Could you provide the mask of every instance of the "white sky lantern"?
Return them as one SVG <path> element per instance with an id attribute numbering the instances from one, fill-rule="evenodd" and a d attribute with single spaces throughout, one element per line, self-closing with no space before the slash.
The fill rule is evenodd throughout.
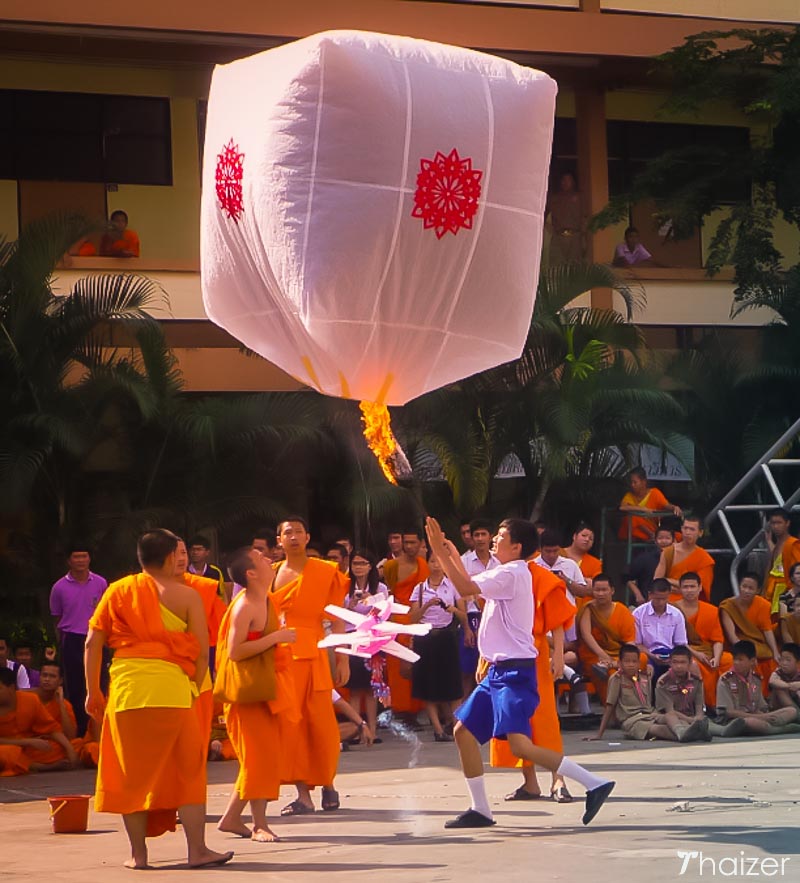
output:
<path id="1" fill-rule="evenodd" d="M 208 108 L 202 201 L 202 276 L 204 303 L 209 317 L 254 351 L 324 394 L 363 400 L 368 417 L 388 415 L 385 405 L 400 405 L 428 391 L 518 357 L 526 339 L 537 285 L 556 89 L 548 75 L 490 55 L 421 40 L 355 31 L 330 31 L 214 69 Z"/>

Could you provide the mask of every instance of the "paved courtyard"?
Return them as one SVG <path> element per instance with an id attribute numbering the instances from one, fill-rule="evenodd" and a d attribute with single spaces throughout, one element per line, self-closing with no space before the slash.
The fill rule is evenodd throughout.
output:
<path id="1" fill-rule="evenodd" d="M 612 774 L 619 786 L 591 827 L 581 826 L 582 800 L 561 806 L 546 800 L 528 803 L 505 803 L 502 797 L 519 783 L 516 771 L 488 771 L 487 784 L 498 826 L 472 833 L 444 831 L 443 822 L 468 806 L 454 745 L 432 743 L 429 729 L 418 747 L 388 734 L 384 745 L 356 749 L 342 755 L 337 785 L 342 799 L 341 811 L 276 821 L 273 828 L 286 840 L 278 844 L 258 844 L 221 834 L 214 829 L 236 775 L 235 762 L 209 765 L 208 840 L 213 849 L 237 851 L 233 862 L 224 868 L 192 872 L 192 878 L 249 881 L 254 873 L 269 873 L 269 880 L 302 883 L 324 872 L 326 881 L 468 881 L 492 878 L 501 881 L 643 881 L 771 878 L 798 881 L 800 873 L 800 738 L 791 736 L 762 740 L 743 739 L 682 746 L 660 743 L 629 743 L 613 730 L 602 743 L 583 743 L 580 733 L 565 733 L 566 752 L 592 769 Z M 88 834 L 53 835 L 48 818 L 47 795 L 91 793 L 95 774 L 86 771 L 0 779 L 0 876 L 5 883 L 38 879 L 74 883 L 113 883 L 131 876 L 120 864 L 127 855 L 120 817 L 91 813 Z M 150 842 L 151 881 L 173 880 L 185 857 L 181 830 Z M 271 805 L 273 815 L 289 800 L 293 789 L 285 788 L 280 803 Z"/>

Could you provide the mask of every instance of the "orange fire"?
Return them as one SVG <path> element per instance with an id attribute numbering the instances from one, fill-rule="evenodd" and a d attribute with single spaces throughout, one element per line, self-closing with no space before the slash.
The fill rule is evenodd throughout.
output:
<path id="1" fill-rule="evenodd" d="M 370 449 L 375 455 L 386 478 L 393 484 L 397 484 L 397 477 L 410 477 L 411 469 L 405 456 L 392 431 L 389 411 L 385 405 L 363 401 L 358 404 L 362 413 L 363 433 Z"/>

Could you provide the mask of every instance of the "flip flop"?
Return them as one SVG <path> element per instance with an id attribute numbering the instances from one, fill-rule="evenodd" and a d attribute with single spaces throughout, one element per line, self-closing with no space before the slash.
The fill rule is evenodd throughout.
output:
<path id="1" fill-rule="evenodd" d="M 299 800 L 296 800 L 281 809 L 280 816 L 290 816 L 312 814 L 316 811 L 314 808 L 308 806 Z"/>
<path id="2" fill-rule="evenodd" d="M 551 798 L 558 803 L 569 803 L 574 799 L 565 786 L 562 786 L 551 791 Z"/>
<path id="3" fill-rule="evenodd" d="M 540 793 L 535 794 L 528 791 L 522 785 L 513 792 L 505 796 L 504 801 L 529 801 L 541 799 L 543 795 Z"/>
<path id="4" fill-rule="evenodd" d="M 340 804 L 338 792 L 332 788 L 322 788 L 322 799 L 321 803 L 323 811 L 334 811 L 340 809 Z"/>

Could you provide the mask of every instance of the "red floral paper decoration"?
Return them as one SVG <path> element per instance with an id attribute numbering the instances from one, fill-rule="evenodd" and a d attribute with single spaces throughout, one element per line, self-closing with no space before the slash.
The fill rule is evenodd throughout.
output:
<path id="1" fill-rule="evenodd" d="M 439 240 L 448 232 L 455 235 L 460 228 L 471 229 L 473 220 L 478 208 L 478 202 L 481 192 L 480 181 L 484 172 L 472 168 L 472 158 L 461 159 L 456 148 L 446 155 L 438 151 L 433 159 L 421 159 L 414 200 L 413 217 L 422 219 L 425 229 L 434 229 Z"/>
<path id="2" fill-rule="evenodd" d="M 223 148 L 222 152 L 218 154 L 215 178 L 216 182 L 216 192 L 220 207 L 233 222 L 238 222 L 244 210 L 243 203 L 243 190 L 242 186 L 244 154 L 238 151 L 238 145 L 231 139 Z"/>

